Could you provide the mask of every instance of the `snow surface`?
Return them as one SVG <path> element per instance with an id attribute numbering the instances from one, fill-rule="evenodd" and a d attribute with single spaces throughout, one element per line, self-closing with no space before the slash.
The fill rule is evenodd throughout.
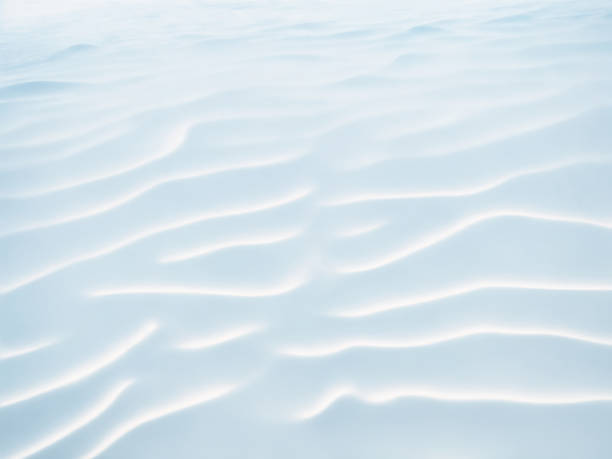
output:
<path id="1" fill-rule="evenodd" d="M 0 0 L 0 458 L 77 458 L 446 459 L 610 459 L 612 453 L 612 5 L 609 1 L 338 1 Z"/>

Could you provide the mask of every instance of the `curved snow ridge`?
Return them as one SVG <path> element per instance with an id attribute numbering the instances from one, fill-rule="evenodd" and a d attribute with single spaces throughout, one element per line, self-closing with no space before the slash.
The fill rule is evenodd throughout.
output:
<path id="1" fill-rule="evenodd" d="M 432 336 L 407 339 L 361 338 L 345 340 L 330 344 L 319 344 L 297 347 L 288 347 L 280 351 L 284 355 L 307 358 L 316 357 L 325 357 L 360 348 L 389 349 L 416 348 L 436 345 L 476 336 L 498 336 L 521 337 L 526 336 L 559 338 L 605 346 L 612 346 L 612 337 L 602 337 L 560 329 L 503 327 L 491 326 L 479 326 Z"/>
<path id="2" fill-rule="evenodd" d="M 222 250 L 243 247 L 263 246 L 276 244 L 294 239 L 304 234 L 303 230 L 297 229 L 269 235 L 245 237 L 232 239 L 215 244 L 207 245 L 203 246 L 187 251 L 180 252 L 175 254 L 162 257 L 159 261 L 162 263 L 170 263 L 188 260 L 208 255 Z"/>
<path id="3" fill-rule="evenodd" d="M 241 287 L 237 286 L 220 288 L 176 285 L 159 285 L 137 286 L 110 288 L 95 290 L 89 293 L 90 296 L 96 297 L 135 295 L 174 295 L 207 296 L 236 297 L 250 298 L 267 297 L 282 295 L 291 292 L 306 284 L 308 280 L 307 276 L 303 275 L 297 275 L 280 284 L 266 287 Z"/>
<path id="4" fill-rule="evenodd" d="M 213 167 L 190 171 L 154 180 L 147 184 L 139 186 L 134 190 L 120 197 L 90 208 L 84 211 L 77 213 L 22 226 L 0 232 L 0 238 L 20 233 L 42 229 L 77 221 L 102 214 L 119 208 L 133 201 L 160 186 L 166 184 L 179 181 L 210 176 L 222 173 L 247 169 L 254 169 L 277 165 L 293 161 L 299 156 L 289 156 L 262 160 L 246 161 L 242 163 L 224 166 Z"/>
<path id="5" fill-rule="evenodd" d="M 265 327 L 259 324 L 249 324 L 223 331 L 216 332 L 208 336 L 188 339 L 176 344 L 175 348 L 181 350 L 190 351 L 206 349 L 230 342 L 232 342 L 251 335 L 258 332 L 262 331 Z"/>
<path id="6" fill-rule="evenodd" d="M 438 146 L 431 148 L 427 148 L 417 156 L 422 158 L 427 157 L 438 157 L 440 158 L 449 157 L 469 149 L 474 149 L 488 146 L 492 146 L 498 143 L 518 138 L 534 133 L 546 131 L 554 127 L 558 127 L 573 121 L 579 120 L 593 111 L 599 108 L 598 104 L 592 106 L 561 114 L 551 114 L 526 121 L 524 124 L 518 123 L 492 127 L 486 132 L 481 131 L 477 134 L 473 133 L 462 139 L 454 139 L 450 145 Z M 407 135 L 387 140 L 398 143 L 410 141 Z M 432 129 L 429 133 L 433 139 L 442 130 L 438 129 Z M 471 130 L 468 125 L 467 129 Z"/>
<path id="7" fill-rule="evenodd" d="M 436 198 L 448 198 L 467 197 L 493 190 L 507 183 L 527 176 L 543 174 L 579 165 L 596 164 L 604 164 L 612 162 L 611 158 L 607 156 L 591 156 L 593 157 L 578 158 L 562 161 L 555 163 L 536 167 L 528 168 L 508 173 L 499 177 L 477 185 L 461 188 L 454 188 L 426 191 L 396 192 L 370 192 L 359 194 L 355 194 L 331 199 L 322 203 L 323 206 L 343 206 L 378 201 L 419 199 Z"/>
<path id="8" fill-rule="evenodd" d="M 0 396 L 0 408 L 9 406 L 29 400 L 79 382 L 91 376 L 97 372 L 109 366 L 118 360 L 131 350 L 150 336 L 154 331 L 158 329 L 158 324 L 154 322 L 149 322 L 144 325 L 138 330 L 127 338 L 114 346 L 105 353 L 81 365 L 74 368 L 68 372 L 46 382 L 42 382 L 35 386 L 30 388 L 25 388 L 18 392 L 7 396 Z"/>
<path id="9" fill-rule="evenodd" d="M 93 421 L 100 416 L 110 408 L 120 396 L 133 382 L 131 379 L 118 384 L 100 399 L 75 419 L 58 429 L 56 429 L 47 435 L 22 449 L 9 455 L 7 459 L 24 459 L 38 453 L 51 446 L 52 446 Z"/>
<path id="10" fill-rule="evenodd" d="M 352 397 L 364 403 L 375 405 L 382 404 L 405 398 L 428 399 L 444 402 L 481 403 L 505 403 L 539 405 L 568 405 L 590 403 L 612 402 L 612 393 L 560 394 L 543 393 L 479 392 L 473 392 L 416 388 L 392 388 L 384 390 L 370 391 L 360 390 L 351 385 L 343 385 L 332 389 L 317 400 L 309 407 L 300 411 L 294 415 L 294 419 L 300 421 L 312 419 L 323 414 L 342 398 Z"/>
<path id="11" fill-rule="evenodd" d="M 72 126 L 70 131 L 57 131 L 49 132 L 50 126 L 42 134 L 38 129 L 46 122 L 44 114 L 39 119 L 28 122 L 23 122 L 10 131 L 0 134 L 15 137 L 15 134 L 30 132 L 35 132 L 37 136 L 3 145 L 7 150 L 16 150 L 59 147 L 52 155 L 41 158 L 36 161 L 26 161 L 10 164 L 4 163 L 0 165 L 0 170 L 8 168 L 15 169 L 22 169 L 33 168 L 46 165 L 56 161 L 60 161 L 75 155 L 84 150 L 83 147 L 76 149 L 78 142 L 86 138 L 88 144 L 94 139 L 108 140 L 113 139 L 112 133 L 125 134 L 130 132 L 129 123 L 125 123 L 126 119 L 117 119 L 116 113 L 110 114 L 100 111 L 88 115 L 89 120 L 97 118 L 103 121 L 90 121 L 86 124 L 78 127 Z M 51 127 L 61 123 L 59 117 L 52 120 Z M 61 108 L 70 109 L 69 103 L 64 107 L 56 107 L 55 110 L 59 112 Z M 99 145 L 103 142 L 92 142 L 92 146 Z M 61 119 L 62 121 L 69 122 L 74 120 Z M 69 153 L 71 146 L 74 152 Z"/>
<path id="12" fill-rule="evenodd" d="M 162 405 L 150 409 L 138 415 L 119 424 L 105 436 L 103 440 L 97 444 L 94 448 L 82 456 L 82 459 L 93 459 L 101 454 L 126 435 L 145 424 L 153 422 L 166 416 L 198 406 L 225 396 L 233 392 L 239 387 L 238 384 L 228 384 L 222 386 L 212 387 L 202 391 L 186 395 Z"/>
<path id="13" fill-rule="evenodd" d="M 513 217 L 553 222 L 584 225 L 607 229 L 612 229 L 612 221 L 607 221 L 557 214 L 551 214 L 529 211 L 508 209 L 484 212 L 465 218 L 445 229 L 426 236 L 420 240 L 400 248 L 391 253 L 365 261 L 340 264 L 335 268 L 336 272 L 345 274 L 365 272 L 381 268 L 404 259 L 415 253 L 445 241 L 473 226 L 487 221 L 500 218 Z"/>
<path id="14" fill-rule="evenodd" d="M 172 111 L 181 105 L 192 103 L 195 99 L 191 97 L 187 100 L 175 101 L 169 104 L 159 104 L 153 101 L 148 101 L 139 105 L 123 105 L 111 104 L 94 107 L 95 111 L 87 113 L 88 119 L 97 118 L 102 121 L 88 127 L 75 129 L 70 125 L 71 130 L 65 136 L 55 139 L 35 137 L 25 142 L 6 145 L 7 148 L 16 149 L 30 148 L 63 146 L 59 153 L 55 151 L 49 156 L 14 164 L 0 164 L 0 170 L 7 168 L 27 169 L 47 166 L 52 163 L 63 162 L 87 153 L 92 149 L 103 145 L 110 141 L 117 141 L 123 136 L 134 132 L 143 127 L 139 123 L 142 119 L 165 110 Z M 165 142 L 161 142 L 162 146 L 173 145 L 172 140 L 177 140 L 184 133 L 186 139 L 192 128 L 207 120 L 196 117 L 187 121 L 183 119 L 170 133 Z M 50 192 L 59 191 L 66 188 L 60 185 L 59 187 L 35 190 L 10 195 L 11 198 L 17 199 L 37 196 Z M 153 162 L 173 153 L 166 148 L 149 157 Z M 44 115 L 29 124 L 43 123 L 45 119 Z M 63 107 L 67 110 L 71 108 L 70 103 Z M 58 112 L 60 107 L 55 107 L 54 114 Z M 83 184 L 92 182 L 88 178 Z M 29 126 L 21 125 L 20 130 Z M 175 143 L 178 147 L 182 145 Z"/>
<path id="15" fill-rule="evenodd" d="M 303 188 L 282 198 L 252 205 L 237 206 L 233 208 L 210 211 L 176 221 L 152 227 L 141 232 L 124 238 L 97 250 L 51 266 L 27 277 L 4 286 L 0 286 L 0 294 L 6 294 L 53 274 L 82 262 L 108 255 L 118 250 L 145 239 L 165 232 L 174 230 L 194 224 L 209 220 L 249 214 L 269 210 L 296 202 L 312 194 L 313 188 Z"/>
<path id="16" fill-rule="evenodd" d="M 593 284 L 562 282 L 537 282 L 525 280 L 526 281 L 482 281 L 449 288 L 445 290 L 421 294 L 416 296 L 385 301 L 351 309 L 337 311 L 329 314 L 336 317 L 355 318 L 369 316 L 385 312 L 424 304 L 488 289 L 505 289 L 581 292 L 612 292 L 612 284 Z"/>
<path id="17" fill-rule="evenodd" d="M 3 199 L 25 199 L 49 194 L 61 191 L 68 190 L 88 184 L 97 182 L 119 176 L 137 169 L 159 160 L 175 152 L 185 141 L 192 126 L 191 124 L 184 124 L 175 128 L 159 146 L 159 151 L 145 158 L 133 161 L 129 164 L 116 169 L 111 172 L 105 172 L 89 177 L 75 180 L 71 182 L 23 193 L 4 195 Z"/>
<path id="18" fill-rule="evenodd" d="M 12 348 L 4 348 L 0 347 L 0 360 L 5 360 L 29 354 L 44 349 L 53 345 L 57 343 L 58 339 L 48 339 L 32 344 L 24 346 Z"/>
<path id="19" fill-rule="evenodd" d="M 91 150 L 112 141 L 117 140 L 121 136 L 126 134 L 131 130 L 126 126 L 109 126 L 100 130 L 103 132 L 93 132 L 81 138 L 80 136 L 71 138 L 70 142 L 67 140 L 58 145 L 45 145 L 45 148 L 55 147 L 53 153 L 42 158 L 33 159 L 24 154 L 18 159 L 8 160 L 4 158 L 5 162 L 0 165 L 0 172 L 5 172 L 45 166 L 51 163 L 65 159 Z M 0 195 L 0 199 L 21 199 L 39 196 L 39 194 L 32 195 L 30 191 L 22 193 L 10 193 Z M 34 151 L 35 147 L 31 147 L 23 146 L 11 148 L 6 146 L 0 150 L 0 154 L 13 153 L 17 150 L 30 149 Z M 68 142 L 68 146 L 63 144 Z"/>
<path id="20" fill-rule="evenodd" d="M 357 225 L 352 227 L 340 230 L 336 232 L 335 236 L 339 238 L 351 238 L 359 236 L 373 232 L 385 226 L 388 223 L 380 221 L 361 225 Z"/>

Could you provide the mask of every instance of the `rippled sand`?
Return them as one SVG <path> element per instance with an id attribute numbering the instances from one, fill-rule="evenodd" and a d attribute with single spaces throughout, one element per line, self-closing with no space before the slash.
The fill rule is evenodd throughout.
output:
<path id="1" fill-rule="evenodd" d="M 608 1 L 383 2 L 135 0 L 41 1 L 0 1 L 0 458 L 80 458 L 529 459 L 609 459 L 612 455 L 612 6 Z"/>

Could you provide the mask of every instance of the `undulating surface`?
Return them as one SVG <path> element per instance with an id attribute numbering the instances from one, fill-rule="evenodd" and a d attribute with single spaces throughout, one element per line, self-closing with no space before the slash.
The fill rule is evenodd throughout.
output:
<path id="1" fill-rule="evenodd" d="M 612 454 L 612 6 L 609 1 L 368 2 L 272 1 L 4 1 L 0 4 L 0 458 L 126 458 L 609 459 Z"/>

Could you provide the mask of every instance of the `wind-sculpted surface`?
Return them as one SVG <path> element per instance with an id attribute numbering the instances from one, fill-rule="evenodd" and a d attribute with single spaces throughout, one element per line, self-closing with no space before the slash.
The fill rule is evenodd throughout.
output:
<path id="1" fill-rule="evenodd" d="M 0 458 L 439 459 L 610 459 L 612 451 L 612 5 L 604 1 L 577 1 L 365 2 L 104 0 L 45 2 L 0 0 Z"/>

